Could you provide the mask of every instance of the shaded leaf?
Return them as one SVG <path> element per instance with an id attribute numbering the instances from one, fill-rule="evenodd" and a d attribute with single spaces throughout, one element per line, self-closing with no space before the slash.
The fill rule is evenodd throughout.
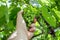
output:
<path id="1" fill-rule="evenodd" d="M 48 12 L 48 10 L 46 6 L 44 6 L 46 5 L 42 6 L 42 15 L 44 18 L 48 23 L 49 24 L 54 27 L 56 27 L 56 19 L 51 16 Z"/>

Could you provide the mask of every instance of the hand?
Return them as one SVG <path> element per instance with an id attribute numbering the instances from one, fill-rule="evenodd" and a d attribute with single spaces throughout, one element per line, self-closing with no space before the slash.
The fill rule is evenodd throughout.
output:
<path id="1" fill-rule="evenodd" d="M 28 31 L 28 36 L 29 40 L 34 36 L 35 26 L 34 22 L 33 25 L 32 23 Z"/>

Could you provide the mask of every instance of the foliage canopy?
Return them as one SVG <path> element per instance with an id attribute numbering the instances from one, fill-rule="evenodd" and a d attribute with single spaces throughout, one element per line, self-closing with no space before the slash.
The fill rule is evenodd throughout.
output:
<path id="1" fill-rule="evenodd" d="M 34 34 L 39 36 L 36 36 L 30 40 L 60 40 L 60 35 L 59 37 L 60 33 L 60 28 L 59 30 L 60 26 L 60 0 L 0 0 L 0 40 L 7 40 L 7 39 L 14 30 L 15 30 L 16 26 L 16 20 L 17 14 L 22 8 L 24 11 L 23 18 L 24 18 L 28 28 L 29 28 L 30 25 L 33 21 L 34 17 L 37 17 L 38 23 L 39 21 L 40 27 L 39 28 L 43 27 L 41 28 L 44 28 L 42 30 L 45 32 L 42 34 L 38 35 L 41 31 L 41 29 L 37 29 L 35 30 L 39 30 L 34 33 Z M 53 28 L 55 32 L 55 37 L 54 37 L 48 32 L 51 32 L 49 27 Z M 53 33 L 53 35 L 54 35 L 54 34 Z"/>

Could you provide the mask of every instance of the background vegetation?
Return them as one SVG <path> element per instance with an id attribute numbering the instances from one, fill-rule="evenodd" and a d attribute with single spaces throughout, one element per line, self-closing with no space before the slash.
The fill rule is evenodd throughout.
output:
<path id="1" fill-rule="evenodd" d="M 20 11 L 22 8 L 24 11 L 24 15 L 23 16 L 26 22 L 27 26 L 28 28 L 29 26 L 33 21 L 34 17 L 37 17 L 38 23 L 39 21 L 40 27 L 38 27 L 43 29 L 39 29 L 37 32 L 33 33 L 36 35 L 30 40 L 60 40 L 60 0 L 0 0 L 0 40 L 7 40 L 7 39 L 14 30 L 15 30 L 16 26 L 16 19 L 18 11 Z M 41 35 L 41 31 L 43 30 L 43 32 Z"/>

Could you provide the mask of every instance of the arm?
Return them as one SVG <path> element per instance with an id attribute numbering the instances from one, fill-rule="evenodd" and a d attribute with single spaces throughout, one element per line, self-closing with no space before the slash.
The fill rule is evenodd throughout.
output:
<path id="1" fill-rule="evenodd" d="M 12 35 L 7 39 L 10 40 L 28 40 L 28 38 L 27 33 L 28 35 L 27 31 L 26 24 L 22 16 L 23 10 L 22 10 L 18 12 L 17 17 L 16 30 L 16 31 L 12 33 Z"/>
<path id="2" fill-rule="evenodd" d="M 28 40 L 27 31 L 26 24 L 22 16 L 23 11 L 22 9 L 19 13 L 18 11 L 17 20 L 16 28 L 17 32 L 17 36 L 16 40 Z"/>
<path id="3" fill-rule="evenodd" d="M 25 21 L 24 20 L 22 16 L 23 10 L 19 11 L 21 12 L 18 12 L 17 18 L 16 31 L 12 33 L 12 35 L 7 39 L 10 40 L 30 40 L 32 38 L 33 34 L 33 32 L 35 29 L 34 25 L 32 26 L 31 27 L 28 32 L 28 30 L 27 30 Z"/>

